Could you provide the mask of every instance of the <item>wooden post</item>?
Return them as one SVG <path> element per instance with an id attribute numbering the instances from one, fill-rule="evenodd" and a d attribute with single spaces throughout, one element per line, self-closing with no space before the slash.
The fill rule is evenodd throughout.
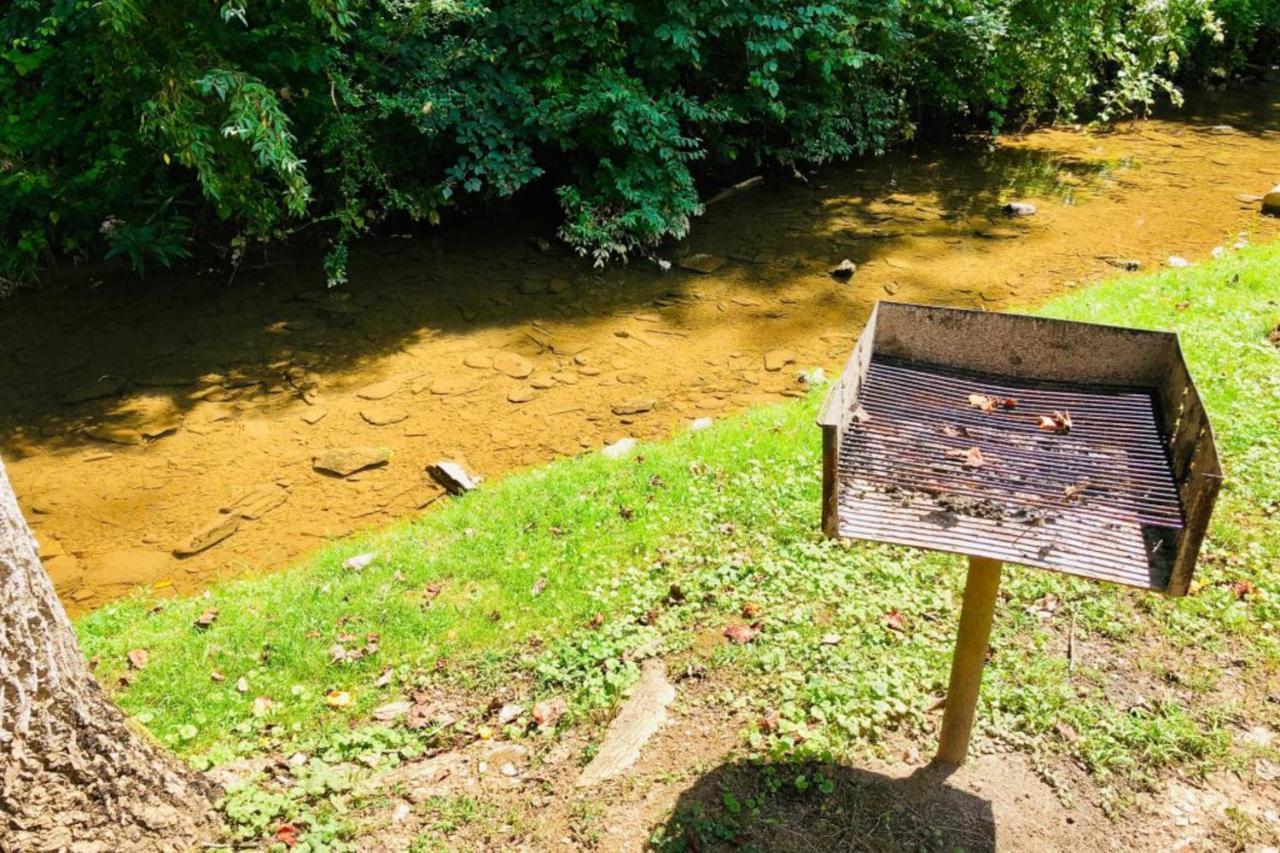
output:
<path id="1" fill-rule="evenodd" d="M 1001 561 L 971 555 L 963 598 L 961 615 L 947 694 L 937 760 L 957 766 L 965 762 L 988 645 L 1001 571 Z"/>

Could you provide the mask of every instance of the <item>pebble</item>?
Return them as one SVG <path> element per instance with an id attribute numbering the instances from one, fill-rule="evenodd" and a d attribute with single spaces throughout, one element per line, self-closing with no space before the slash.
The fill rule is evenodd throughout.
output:
<path id="1" fill-rule="evenodd" d="M 356 392 L 361 399 L 375 401 L 384 399 L 396 393 L 403 384 L 403 380 L 399 378 L 392 378 L 365 387 Z"/>
<path id="2" fill-rule="evenodd" d="M 712 426 L 713 422 L 713 418 L 704 416 L 695 419 L 690 423 L 689 428 L 692 431 L 699 431 L 704 430 Z"/>
<path id="3" fill-rule="evenodd" d="M 1172 255 L 1167 258 L 1166 263 L 1170 268 L 1184 268 L 1189 267 L 1193 264 L 1184 257 Z"/>
<path id="4" fill-rule="evenodd" d="M 519 386 L 510 390 L 507 395 L 507 400 L 514 404 L 518 404 L 528 402 L 534 399 L 536 395 L 535 391 L 531 387 L 525 386 Z"/>

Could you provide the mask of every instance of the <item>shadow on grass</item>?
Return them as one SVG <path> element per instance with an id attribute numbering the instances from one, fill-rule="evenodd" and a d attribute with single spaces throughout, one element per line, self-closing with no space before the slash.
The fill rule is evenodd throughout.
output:
<path id="1" fill-rule="evenodd" d="M 652 849 L 664 853 L 727 851 L 792 851 L 810 853 L 833 851 L 993 851 L 997 849 L 992 803 L 946 784 L 952 769 L 931 763 L 904 777 L 894 777 L 850 766 L 731 762 L 706 774 L 679 799 L 670 820 L 652 835 Z"/>

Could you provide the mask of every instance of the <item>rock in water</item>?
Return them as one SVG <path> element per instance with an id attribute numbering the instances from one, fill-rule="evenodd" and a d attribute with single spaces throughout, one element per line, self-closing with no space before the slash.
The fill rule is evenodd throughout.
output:
<path id="1" fill-rule="evenodd" d="M 795 353 L 789 350 L 781 349 L 775 349 L 766 353 L 764 357 L 764 365 L 766 370 L 773 372 L 779 371 L 785 366 L 794 362 L 796 359 Z"/>
<path id="2" fill-rule="evenodd" d="M 705 254 L 694 254 L 680 260 L 679 265 L 684 269 L 704 274 L 713 273 L 724 265 L 726 259 L 717 255 Z"/>
<path id="3" fill-rule="evenodd" d="M 241 522 L 241 516 L 234 514 L 221 514 L 205 525 L 191 534 L 182 542 L 173 549 L 174 556 L 189 556 L 204 550 L 220 542 L 236 532 Z"/>
<path id="4" fill-rule="evenodd" d="M 408 418 L 407 412 L 387 406 L 370 406 L 361 410 L 360 414 L 363 420 L 374 426 L 383 426 L 396 424 Z"/>
<path id="5" fill-rule="evenodd" d="M 289 498 L 289 492 L 272 482 L 253 489 L 243 494 L 221 509 L 222 513 L 231 513 L 247 520 L 255 520 L 281 505 Z"/>
<path id="6" fill-rule="evenodd" d="M 359 471 L 384 465 L 389 462 L 391 454 L 389 450 L 380 448 L 358 447 L 357 448 L 331 449 L 313 459 L 313 469 L 343 477 L 347 477 Z"/>
<path id="7" fill-rule="evenodd" d="M 618 416 L 623 416 L 641 414 L 650 411 L 655 406 L 655 401 L 650 399 L 635 399 L 620 402 L 611 406 L 611 411 Z"/>
<path id="8" fill-rule="evenodd" d="M 1002 210 L 1006 216 L 1015 217 L 1023 217 L 1035 215 L 1038 209 L 1032 204 L 1024 202 L 1011 202 L 1004 205 Z"/>
<path id="9" fill-rule="evenodd" d="M 479 478 L 473 476 L 458 462 L 451 460 L 441 460 L 428 466 L 426 470 L 430 477 L 451 494 L 459 495 L 474 489 L 479 485 Z"/>
<path id="10" fill-rule="evenodd" d="M 588 787 L 615 777 L 633 765 L 647 742 L 666 720 L 666 709 L 676 697 L 676 689 L 667 680 L 664 664 L 659 659 L 653 658 L 645 662 L 640 679 L 634 687 L 619 713 L 610 724 L 597 754 L 582 772 L 576 783 L 578 787 Z"/>
<path id="11" fill-rule="evenodd" d="M 394 377 L 389 379 L 367 386 L 357 392 L 357 396 L 366 400 L 375 401 L 384 399 L 396 393 L 403 386 L 403 378 Z"/>
<path id="12" fill-rule="evenodd" d="M 846 258 L 829 270 L 829 275 L 836 280 L 842 282 L 846 282 L 852 277 L 856 270 L 856 265 L 850 259 Z"/>
<path id="13" fill-rule="evenodd" d="M 1270 191 L 1267 195 L 1263 197 L 1261 205 L 1261 212 L 1265 215 L 1280 217 L 1280 185 Z"/>
<path id="14" fill-rule="evenodd" d="M 510 352 L 501 352 L 494 356 L 492 361 L 493 367 L 503 374 L 516 379 L 526 379 L 533 371 L 533 363 L 518 354 Z"/>

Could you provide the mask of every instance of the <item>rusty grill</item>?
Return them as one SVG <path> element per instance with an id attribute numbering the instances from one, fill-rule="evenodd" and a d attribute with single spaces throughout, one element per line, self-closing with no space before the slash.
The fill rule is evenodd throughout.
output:
<path id="1" fill-rule="evenodd" d="M 1210 426 L 1174 335 L 1021 316 L 883 302 L 878 305 L 824 407 L 824 526 L 829 535 L 874 540 L 1012 562 L 1179 595 L 1185 594 L 1221 477 Z M 1052 419 L 1060 412 L 1069 415 L 1070 427 Z"/>

